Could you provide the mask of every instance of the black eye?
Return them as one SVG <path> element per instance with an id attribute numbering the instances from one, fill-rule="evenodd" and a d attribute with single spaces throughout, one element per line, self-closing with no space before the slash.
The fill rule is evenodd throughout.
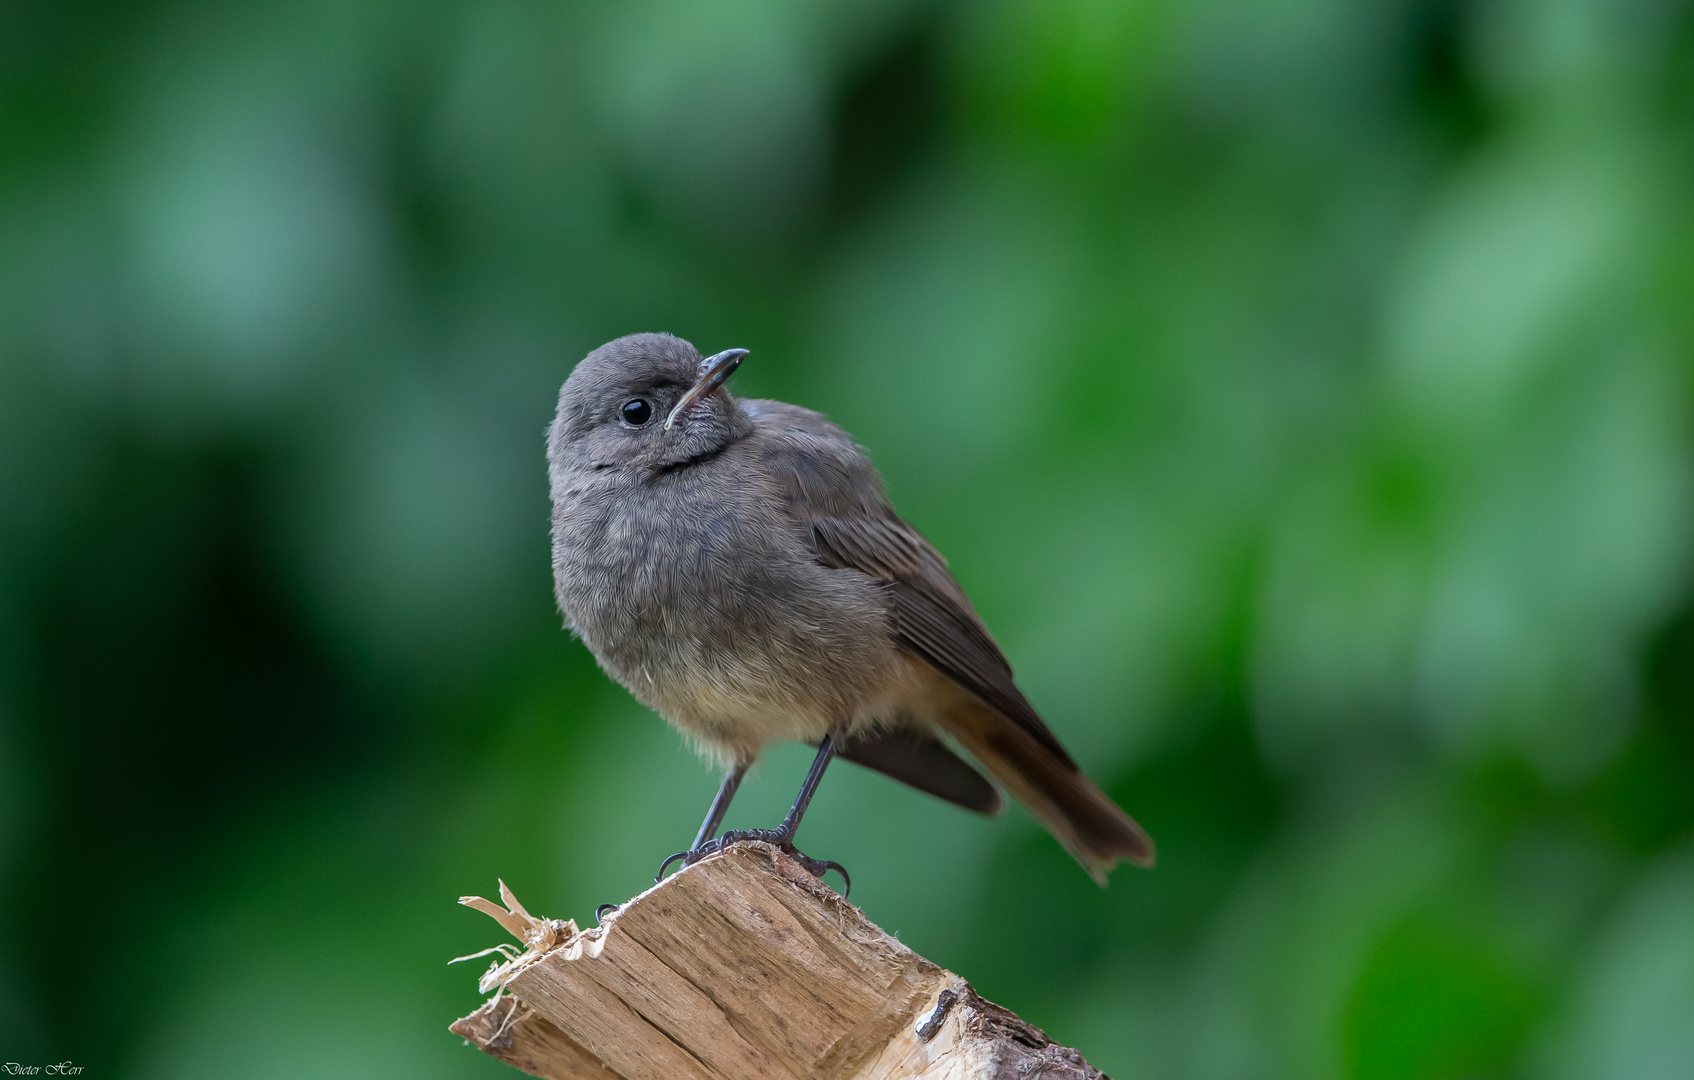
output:
<path id="1" fill-rule="evenodd" d="M 633 426 L 641 426 L 645 424 L 652 418 L 653 412 L 651 404 L 643 398 L 633 398 L 622 405 L 620 412 L 624 421 Z"/>

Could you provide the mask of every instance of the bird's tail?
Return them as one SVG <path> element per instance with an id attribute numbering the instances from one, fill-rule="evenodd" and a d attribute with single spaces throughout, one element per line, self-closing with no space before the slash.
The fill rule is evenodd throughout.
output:
<path id="1" fill-rule="evenodd" d="M 1156 848 L 1146 832 L 1073 764 L 1065 761 L 1014 722 L 974 698 L 959 695 L 937 718 L 945 729 L 1051 832 L 1101 886 L 1105 886 L 1108 872 L 1121 859 L 1144 867 L 1154 864 Z"/>

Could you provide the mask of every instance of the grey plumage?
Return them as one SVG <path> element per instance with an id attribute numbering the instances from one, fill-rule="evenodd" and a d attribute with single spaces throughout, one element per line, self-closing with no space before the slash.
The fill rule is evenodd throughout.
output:
<path id="1" fill-rule="evenodd" d="M 726 370 L 702 387 L 701 357 L 689 343 L 668 335 L 642 334 L 618 339 L 589 354 L 565 381 L 548 441 L 556 595 L 564 617 L 610 675 L 720 761 L 745 763 L 771 741 L 837 738 L 846 757 L 978 811 L 997 811 L 998 795 L 936 737 L 946 732 L 997 778 L 1100 880 L 1119 857 L 1150 865 L 1154 849 L 1143 831 L 1082 774 L 1013 681 L 1011 669 L 936 549 L 894 512 L 877 471 L 850 436 L 815 412 L 777 401 L 737 400 L 718 386 Z M 664 423 L 693 387 L 697 396 Z"/>

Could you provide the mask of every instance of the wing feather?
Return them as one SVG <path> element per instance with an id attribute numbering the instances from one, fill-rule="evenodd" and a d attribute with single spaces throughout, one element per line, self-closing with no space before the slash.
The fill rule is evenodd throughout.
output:
<path id="1" fill-rule="evenodd" d="M 899 644 L 1022 728 L 1069 769 L 1077 766 L 1015 684 L 1011 667 L 933 544 L 894 512 L 868 459 L 844 432 L 818 414 L 781 402 L 744 402 L 765 433 L 771 474 L 797 523 L 806 531 L 818 560 L 826 566 L 857 570 L 888 585 Z"/>

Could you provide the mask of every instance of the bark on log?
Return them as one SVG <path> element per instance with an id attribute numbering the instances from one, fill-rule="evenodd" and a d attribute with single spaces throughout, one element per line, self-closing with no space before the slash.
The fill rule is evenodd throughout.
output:
<path id="1" fill-rule="evenodd" d="M 1094 1080 L 1102 1076 L 1074 1050 L 1054 1045 L 1041 1031 L 975 994 L 965 981 L 912 952 L 777 849 L 761 843 L 741 843 L 676 874 L 622 906 L 594 930 L 530 916 L 502 886 L 506 909 L 471 897 L 464 901 L 494 915 L 530 948 L 492 967 L 481 986 L 500 991 L 479 1010 L 451 1025 L 451 1030 L 486 1052 L 532 1075 L 553 1080 L 907 1080 L 1007 1080 L 1040 1076 L 1049 1080 Z"/>

